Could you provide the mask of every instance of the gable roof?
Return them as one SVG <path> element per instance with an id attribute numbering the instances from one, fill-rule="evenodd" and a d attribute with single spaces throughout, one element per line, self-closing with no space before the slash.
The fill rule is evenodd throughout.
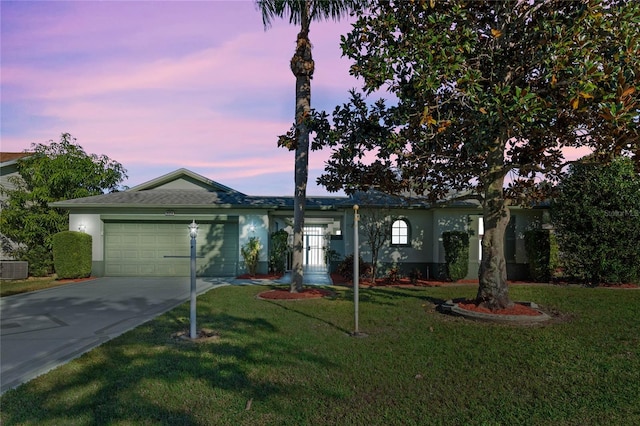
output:
<path id="1" fill-rule="evenodd" d="M 51 207 L 64 208 L 164 208 L 245 208 L 278 209 L 293 210 L 294 197 L 275 197 L 249 196 L 191 171 L 182 168 L 124 191 L 50 203 Z M 306 208 L 317 210 L 332 209 L 349 199 L 343 197 L 307 197 Z"/>
<path id="2" fill-rule="evenodd" d="M 211 192 L 215 192 L 232 193 L 241 195 L 245 195 L 231 188 L 184 168 L 179 169 L 129 189 L 128 191 L 134 192 L 165 188 L 178 181 L 190 182 L 194 186 L 196 186 Z M 185 188 L 173 188 L 176 189 L 187 189 Z"/>

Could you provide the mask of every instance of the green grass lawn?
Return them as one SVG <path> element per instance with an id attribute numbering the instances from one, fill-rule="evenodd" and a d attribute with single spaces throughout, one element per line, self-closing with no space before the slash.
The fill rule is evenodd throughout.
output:
<path id="1" fill-rule="evenodd" d="M 521 327 L 480 323 L 438 313 L 434 305 L 448 298 L 475 296 L 474 286 L 407 289 L 380 288 L 360 290 L 360 329 L 369 336 L 357 339 L 348 335 L 353 328 L 352 291 L 340 288 L 333 299 L 274 302 L 254 299 L 264 287 L 223 287 L 198 297 L 198 325 L 219 331 L 220 339 L 207 343 L 180 342 L 170 336 L 188 327 L 189 307 L 188 303 L 107 343 L 76 360 L 1 396 L 1 424 L 60 425 L 301 425 L 305 424 L 376 425 L 525 425 L 640 425 L 640 290 L 544 286 L 515 286 L 510 290 L 514 300 L 534 300 L 556 318 L 544 326 Z"/>
<path id="2" fill-rule="evenodd" d="M 64 280 L 58 281 L 55 276 L 50 276 L 46 277 L 33 277 L 23 280 L 0 280 L 0 297 L 9 296 L 34 291 L 41 290 L 58 286 L 69 284 L 70 280 Z"/>

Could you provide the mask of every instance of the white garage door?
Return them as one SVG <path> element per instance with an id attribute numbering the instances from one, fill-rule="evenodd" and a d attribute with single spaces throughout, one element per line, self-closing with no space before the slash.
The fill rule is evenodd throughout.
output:
<path id="1" fill-rule="evenodd" d="M 190 276 L 190 240 L 187 223 L 147 222 L 106 222 L 104 227 L 105 255 L 105 276 Z M 234 276 L 237 270 L 238 254 L 238 223 L 199 223 L 196 251 L 198 258 L 197 263 L 197 276 Z"/>

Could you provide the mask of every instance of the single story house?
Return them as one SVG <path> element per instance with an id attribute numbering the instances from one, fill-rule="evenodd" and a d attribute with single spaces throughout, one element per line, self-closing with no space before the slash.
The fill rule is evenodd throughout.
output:
<path id="1" fill-rule="evenodd" d="M 197 275 L 202 276 L 234 276 L 245 272 L 240 249 L 252 237 L 258 237 L 263 246 L 260 256 L 259 272 L 267 272 L 270 237 L 273 232 L 283 229 L 292 234 L 293 197 L 268 197 L 247 195 L 188 170 L 180 169 L 124 191 L 51 203 L 52 207 L 69 210 L 69 229 L 92 234 L 93 276 L 188 276 L 190 240 L 188 226 L 194 219 L 199 227 L 197 239 Z M 443 278 L 445 260 L 441 233 L 451 230 L 465 230 L 470 233 L 469 278 L 477 278 L 480 252 L 479 245 L 482 234 L 482 210 L 477 203 L 455 203 L 445 207 L 432 205 L 417 199 L 412 200 L 376 193 L 360 193 L 350 197 L 308 197 L 306 205 L 304 236 L 304 264 L 309 267 L 327 267 L 327 253 L 332 253 L 334 262 L 353 252 L 354 205 L 359 205 L 360 221 L 359 241 L 361 255 L 365 261 L 372 261 L 364 228 L 367 220 L 380 217 L 389 226 L 388 238 L 380 251 L 381 272 L 394 262 L 405 274 L 417 268 L 425 278 Z M 543 222 L 544 209 L 523 209 L 514 207 L 506 238 L 506 254 L 510 279 L 525 279 L 527 269 L 523 235 L 525 230 Z"/>

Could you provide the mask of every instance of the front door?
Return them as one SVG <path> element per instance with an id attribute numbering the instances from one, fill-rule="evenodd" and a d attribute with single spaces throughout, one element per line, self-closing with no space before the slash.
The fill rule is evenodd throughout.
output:
<path id="1" fill-rule="evenodd" d="M 304 266 L 325 266 L 324 253 L 325 236 L 323 227 L 319 226 L 309 226 L 304 228 Z"/>

